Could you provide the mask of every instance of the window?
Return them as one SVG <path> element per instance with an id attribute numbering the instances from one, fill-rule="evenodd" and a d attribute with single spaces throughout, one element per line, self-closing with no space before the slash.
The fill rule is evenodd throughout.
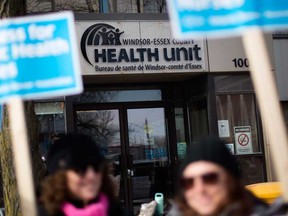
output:
<path id="1" fill-rule="evenodd" d="M 224 140 L 227 146 L 232 153 L 235 154 L 240 165 L 243 176 L 242 180 L 244 184 L 251 184 L 265 181 L 265 172 L 262 148 L 261 147 L 259 137 L 260 139 L 258 128 L 260 128 L 257 118 L 256 107 L 256 101 L 251 80 L 251 78 L 247 75 L 235 75 L 229 76 L 216 76 L 215 79 L 216 103 L 218 126 L 218 133 L 220 138 Z"/>
<path id="2" fill-rule="evenodd" d="M 51 12 L 52 10 L 52 1 L 50 0 L 26 0 L 26 9 L 27 13 L 31 13 L 44 12 Z"/>
<path id="3" fill-rule="evenodd" d="M 97 0 L 27 0 L 26 3 L 27 9 L 27 13 L 47 12 L 56 11 L 71 10 L 75 12 L 95 13 L 99 13 L 99 1 Z"/>
<path id="4" fill-rule="evenodd" d="M 167 13 L 166 2 L 165 0 L 148 0 L 144 1 L 146 0 L 143 1 L 144 7 L 143 12 L 146 13 Z"/>
<path id="5" fill-rule="evenodd" d="M 190 129 L 192 137 L 192 142 L 194 142 L 201 137 L 205 136 L 209 134 L 208 124 L 207 111 L 207 106 L 206 99 L 202 99 L 200 100 L 189 104 L 189 111 Z"/>
<path id="6" fill-rule="evenodd" d="M 185 129 L 184 114 L 184 109 L 179 107 L 174 109 L 175 117 L 176 134 L 177 144 L 177 152 L 178 158 L 179 160 L 183 160 L 186 157 L 187 145 L 185 134 Z"/>
<path id="7" fill-rule="evenodd" d="M 26 3 L 27 9 L 27 13 L 47 12 L 56 11 L 71 10 L 75 12 L 82 13 L 167 13 L 166 4 L 166 0 L 27 0 Z"/>
<path id="8" fill-rule="evenodd" d="M 245 75 L 236 75 L 230 76 L 232 75 L 229 75 L 225 76 L 216 76 L 215 79 L 215 88 L 217 93 L 229 93 L 234 92 L 232 93 L 248 91 L 253 92 L 253 89 L 252 82 L 249 76 Z"/>
<path id="9" fill-rule="evenodd" d="M 218 122 L 219 136 L 227 142 L 227 144 L 234 144 L 234 150 L 235 154 L 249 154 L 261 152 L 258 141 L 258 134 L 256 120 L 256 113 L 255 108 L 254 95 L 250 94 L 239 94 L 233 95 L 229 94 L 227 95 L 216 96 L 217 116 Z M 237 139 L 239 139 L 243 146 L 245 146 L 242 149 Z M 227 127 L 225 132 L 224 130 L 225 127 Z M 221 131 L 221 127 L 224 129 Z"/>
<path id="10" fill-rule="evenodd" d="M 166 5 L 166 1 L 164 0 L 109 0 L 107 6 L 107 11 L 103 10 L 103 12 L 120 13 L 167 13 Z"/>
<path id="11" fill-rule="evenodd" d="M 161 90 L 120 90 L 118 91 L 86 91 L 80 95 L 76 96 L 73 97 L 73 100 L 78 103 L 96 103 L 115 102 L 123 102 L 144 101 L 158 101 L 162 100 L 162 97 Z"/>
<path id="12" fill-rule="evenodd" d="M 54 0 L 55 7 L 54 11 L 72 10 L 75 12 L 79 12 L 94 13 L 99 13 L 99 1 L 97 0 Z"/>

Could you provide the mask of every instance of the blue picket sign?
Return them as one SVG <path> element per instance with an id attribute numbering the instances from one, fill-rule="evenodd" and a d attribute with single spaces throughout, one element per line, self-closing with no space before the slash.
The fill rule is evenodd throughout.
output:
<path id="1" fill-rule="evenodd" d="M 240 34 L 246 29 L 258 27 L 267 30 L 280 30 L 288 28 L 288 0 L 173 0 L 168 1 L 169 13 L 172 22 L 173 30 L 176 36 L 180 37 L 199 36 L 207 35 L 216 36 L 220 35 L 225 36 Z"/>
<path id="2" fill-rule="evenodd" d="M 69 12 L 64 12 L 60 13 L 54 13 L 46 15 L 30 16 L 12 19 L 5 19 L 0 22 L 0 102 L 4 102 L 12 97 L 20 97 L 24 99 L 31 99 L 66 95 L 80 93 L 83 89 L 82 84 L 78 51 L 75 31 L 75 27 L 73 13 Z"/>

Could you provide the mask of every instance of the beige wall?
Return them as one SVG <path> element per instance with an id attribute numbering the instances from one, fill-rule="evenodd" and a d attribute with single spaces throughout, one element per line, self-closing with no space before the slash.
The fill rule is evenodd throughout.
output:
<path id="1" fill-rule="evenodd" d="M 273 42 L 274 44 L 274 48 L 276 67 L 276 75 L 277 85 L 279 93 L 280 100 L 284 101 L 288 101 L 288 87 L 287 83 L 288 77 L 288 63 L 287 59 L 288 53 L 288 39 L 280 39 L 276 40 L 276 38 Z"/>
<path id="2" fill-rule="evenodd" d="M 215 39 L 210 39 L 207 41 L 208 55 L 209 64 L 210 72 L 236 72 L 249 71 L 249 67 L 245 66 L 241 67 L 233 62 L 240 59 L 245 60 L 247 57 L 243 45 L 241 37 L 233 37 L 229 38 Z M 272 64 L 272 70 L 275 68 L 273 43 L 272 34 L 266 34 L 265 37 L 266 41 L 266 45 L 269 53 Z"/>

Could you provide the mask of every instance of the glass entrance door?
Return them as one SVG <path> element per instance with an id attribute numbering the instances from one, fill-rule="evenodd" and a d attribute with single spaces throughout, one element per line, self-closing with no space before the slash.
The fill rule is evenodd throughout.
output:
<path id="1" fill-rule="evenodd" d="M 165 197 L 170 197 L 172 193 L 171 169 L 168 151 L 168 143 L 164 108 L 141 108 L 133 109 L 120 107 L 113 109 L 80 109 L 76 110 L 76 128 L 77 132 L 86 134 L 93 137 L 100 146 L 104 154 L 110 163 L 111 167 L 111 171 L 110 175 L 115 184 L 115 193 L 125 205 L 136 215 L 139 211 L 141 204 L 153 201 L 155 193 L 163 193 Z"/>
<path id="2" fill-rule="evenodd" d="M 130 158 L 129 167 L 131 179 L 131 190 L 134 213 L 137 213 L 142 203 L 150 202 L 154 197 L 155 193 L 163 193 L 165 197 L 169 196 L 172 191 L 171 189 L 172 185 L 170 173 L 170 166 L 168 158 L 168 148 L 165 119 L 164 108 L 147 108 L 143 109 L 127 109 L 128 131 L 128 142 Z"/>
<path id="3" fill-rule="evenodd" d="M 123 203 L 125 199 L 125 188 L 123 183 L 123 179 L 120 160 L 121 156 L 121 138 L 120 131 L 119 110 L 115 109 L 108 109 L 106 110 L 82 110 L 76 111 L 76 129 L 78 133 L 86 134 L 94 138 L 96 142 L 100 147 L 103 153 L 108 160 L 110 165 L 110 176 L 114 184 L 114 190 L 115 196 L 119 198 Z"/>

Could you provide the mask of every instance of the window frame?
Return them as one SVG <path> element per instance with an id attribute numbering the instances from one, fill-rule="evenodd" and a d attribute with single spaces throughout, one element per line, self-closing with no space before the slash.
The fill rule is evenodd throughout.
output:
<path id="1" fill-rule="evenodd" d="M 260 157 L 262 158 L 263 170 L 263 177 L 264 181 L 267 181 L 267 170 L 265 152 L 264 142 L 262 124 L 259 107 L 258 106 L 256 98 L 255 91 L 253 90 L 244 90 L 246 89 L 240 90 L 236 89 L 238 90 L 221 91 L 217 91 L 215 82 L 215 78 L 218 76 L 223 76 L 223 75 L 227 76 L 231 76 L 244 75 L 250 76 L 248 73 L 236 73 L 238 74 L 232 73 L 221 73 L 213 75 L 213 82 L 215 94 L 215 99 L 216 101 L 216 96 L 237 95 L 241 95 L 239 94 L 246 95 L 252 95 L 254 99 L 255 109 L 255 116 L 257 131 L 258 146 L 260 152 L 258 152 L 250 154 L 235 154 L 234 156 L 237 158 L 242 158 L 249 157 L 247 158 L 256 157 Z M 215 102 L 215 117 L 216 121 L 218 120 L 217 113 L 217 107 Z M 216 133 L 219 137 L 218 131 L 218 129 Z M 250 79 L 252 83 L 251 77 L 250 78 Z M 217 122 L 216 123 L 218 126 Z"/>

